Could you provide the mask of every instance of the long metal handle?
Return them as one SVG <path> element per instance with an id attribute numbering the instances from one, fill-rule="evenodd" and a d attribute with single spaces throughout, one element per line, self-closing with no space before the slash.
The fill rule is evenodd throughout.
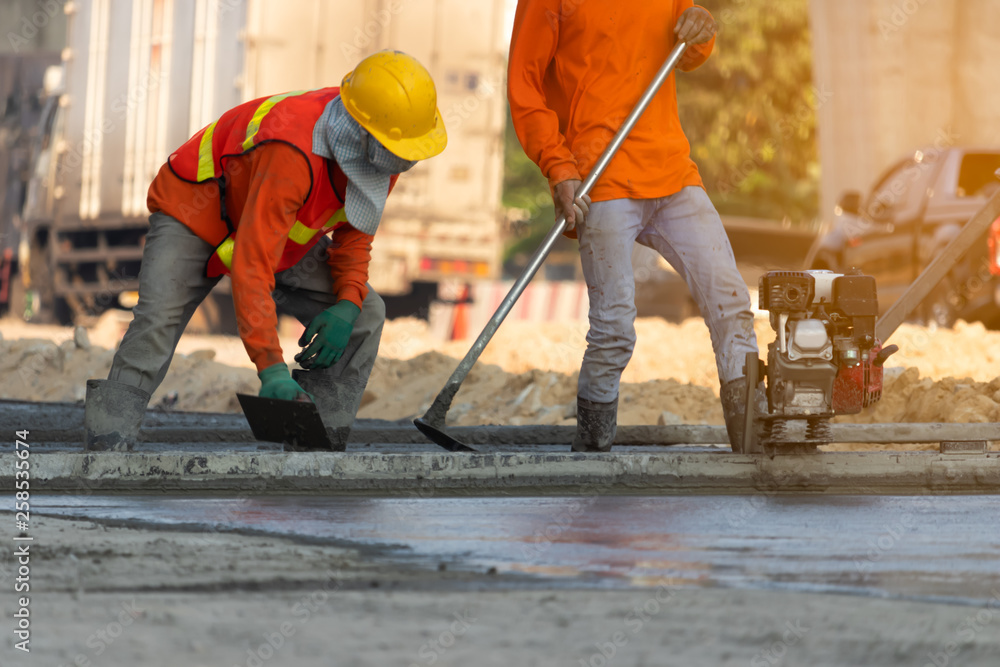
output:
<path id="1" fill-rule="evenodd" d="M 443 426 L 448 409 L 461 384 L 517 300 L 543 263 L 566 226 L 565 216 L 560 216 L 530 259 L 525 269 L 515 282 L 481 333 L 449 379 L 424 417 L 426 421 L 437 426 Z M 638 102 L 604 151 L 576 194 L 577 199 L 589 193 L 600 177 L 662 85 L 669 76 L 687 48 L 687 42 L 678 42 Z"/>

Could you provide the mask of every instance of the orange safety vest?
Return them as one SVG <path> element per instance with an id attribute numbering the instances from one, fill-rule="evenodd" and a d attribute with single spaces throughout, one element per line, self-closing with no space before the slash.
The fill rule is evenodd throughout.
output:
<path id="1" fill-rule="evenodd" d="M 250 101 L 233 108 L 194 135 L 167 159 L 172 173 L 184 181 L 197 184 L 214 181 L 220 188 L 220 214 L 230 233 L 216 248 L 206 266 L 206 275 L 214 278 L 230 271 L 238 224 L 229 219 L 225 207 L 224 161 L 247 153 L 269 142 L 283 142 L 299 152 L 308 160 L 311 184 L 304 203 L 296 215 L 296 221 L 290 230 L 276 273 L 294 266 L 324 234 L 346 223 L 344 207 L 347 177 L 336 163 L 312 152 L 314 126 L 330 101 L 339 94 L 338 86 L 310 91 L 296 91 Z M 391 178 L 390 192 L 398 176 Z"/>

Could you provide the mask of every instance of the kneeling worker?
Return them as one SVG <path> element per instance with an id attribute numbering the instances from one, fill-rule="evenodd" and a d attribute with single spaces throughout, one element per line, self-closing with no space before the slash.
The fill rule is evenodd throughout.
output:
<path id="1" fill-rule="evenodd" d="M 181 334 L 195 310 L 225 273 L 230 275 L 239 333 L 262 381 L 260 396 L 290 400 L 313 398 L 338 450 L 343 448 L 377 353 L 385 314 L 383 302 L 366 284 L 372 243 L 388 194 L 400 173 L 444 150 L 447 140 L 431 76 L 416 59 L 399 52 L 383 51 L 362 60 L 338 87 L 288 93 L 243 103 L 200 131 L 170 156 L 150 186 L 147 203 L 151 214 L 140 273 L 139 297 L 133 320 L 117 351 L 107 380 L 89 381 L 85 415 L 85 443 L 88 450 L 128 450 L 134 445 L 149 399 L 164 377 Z M 301 386 L 289 373 L 278 340 L 276 301 L 306 325 L 296 359 L 305 370 Z"/>

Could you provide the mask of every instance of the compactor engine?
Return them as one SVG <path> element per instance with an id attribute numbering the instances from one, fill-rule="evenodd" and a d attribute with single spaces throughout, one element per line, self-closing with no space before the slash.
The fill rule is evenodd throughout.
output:
<path id="1" fill-rule="evenodd" d="M 760 414 L 764 442 L 822 442 L 830 440 L 829 419 L 835 415 L 857 413 L 880 398 L 882 387 L 883 363 L 897 348 L 892 345 L 884 349 L 874 334 L 878 308 L 875 278 L 857 273 L 842 274 L 821 270 L 809 271 L 771 271 L 762 276 L 759 282 L 759 307 L 769 312 L 770 324 L 777 337 L 769 346 L 765 371 L 768 414 Z M 789 420 L 805 420 L 804 436 L 794 437 L 787 428 Z"/>

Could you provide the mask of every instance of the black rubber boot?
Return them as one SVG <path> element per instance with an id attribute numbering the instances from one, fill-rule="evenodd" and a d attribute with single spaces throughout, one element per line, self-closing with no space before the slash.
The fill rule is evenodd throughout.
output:
<path id="1" fill-rule="evenodd" d="M 292 372 L 292 377 L 307 392 L 312 395 L 320 416 L 324 423 L 331 447 L 329 451 L 345 451 L 353 422 L 364 392 L 364 387 L 337 377 L 330 370 L 310 370 L 297 369 Z"/>
<path id="2" fill-rule="evenodd" d="M 577 404 L 577 430 L 572 446 L 572 450 L 578 452 L 610 452 L 616 434 L 617 424 L 617 413 L 618 397 L 608 403 L 600 403 L 591 401 L 578 397 Z"/>
<path id="3" fill-rule="evenodd" d="M 733 453 L 762 453 L 763 449 L 758 437 L 759 433 L 754 432 L 749 451 L 743 451 L 743 436 L 746 419 L 746 401 L 747 377 L 740 377 L 727 383 L 721 387 L 720 396 L 728 435 Z M 755 393 L 755 404 L 758 412 L 767 412 L 767 400 L 762 384 L 758 384 Z"/>
<path id="4" fill-rule="evenodd" d="M 87 381 L 87 386 L 84 421 L 84 445 L 86 451 L 132 451 L 138 438 L 140 427 L 150 398 L 149 394 L 135 387 L 115 381 L 91 379 Z"/>

